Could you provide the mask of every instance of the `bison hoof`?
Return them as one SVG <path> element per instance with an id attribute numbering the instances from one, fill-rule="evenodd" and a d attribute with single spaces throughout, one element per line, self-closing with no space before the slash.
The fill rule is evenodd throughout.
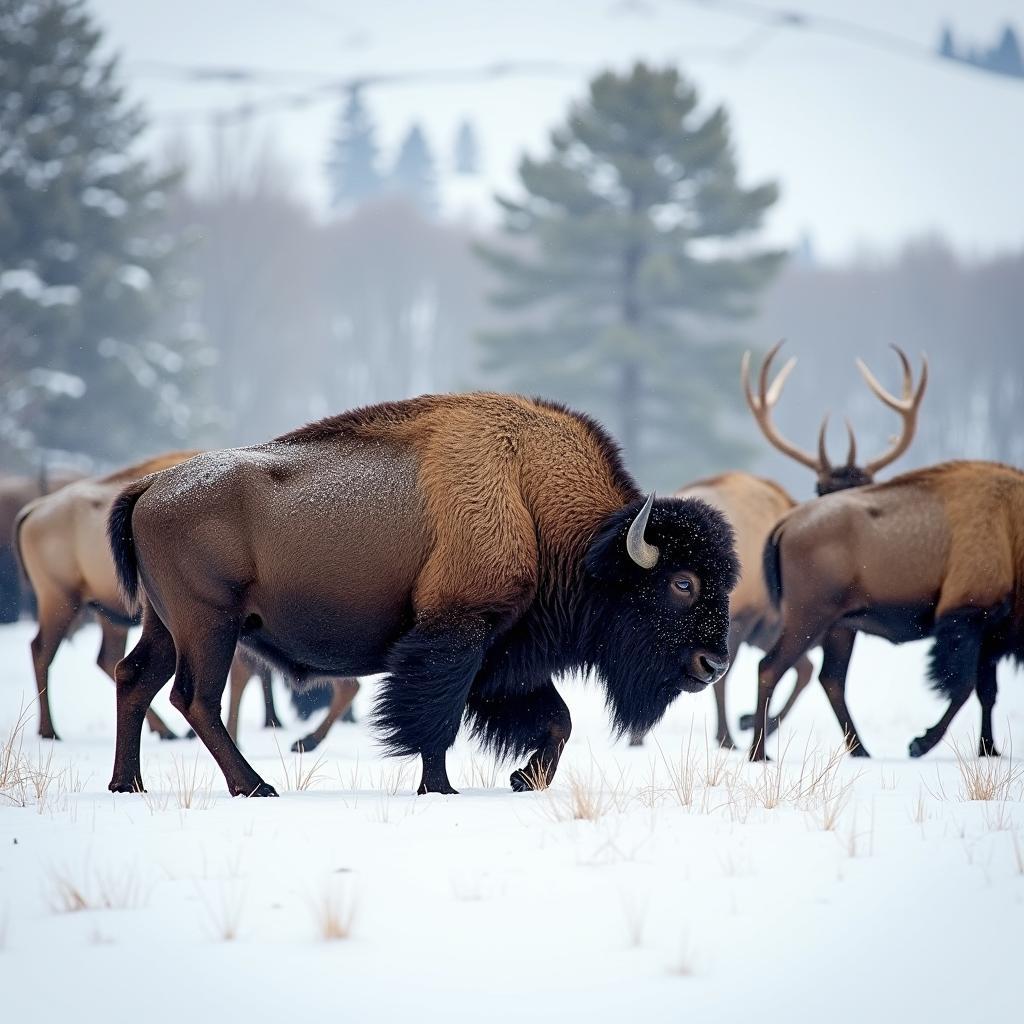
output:
<path id="1" fill-rule="evenodd" d="M 643 747 L 644 743 L 644 737 L 639 735 L 634 735 L 630 737 L 629 746 L 631 748 Z"/>
<path id="2" fill-rule="evenodd" d="M 526 773 L 521 769 L 513 772 L 510 777 L 510 781 L 511 787 L 514 792 L 525 792 L 532 791 L 536 788 Z"/>
<path id="3" fill-rule="evenodd" d="M 146 793 L 145 788 L 139 780 L 129 783 L 124 782 L 112 779 L 108 786 L 109 791 L 113 793 Z"/>
<path id="4" fill-rule="evenodd" d="M 428 787 L 425 783 L 421 783 L 417 790 L 417 795 L 426 795 L 429 793 L 438 793 L 444 795 L 458 795 L 459 791 L 454 788 L 448 783 L 441 784 Z"/>
<path id="5" fill-rule="evenodd" d="M 978 757 L 1000 757 L 1001 754 L 993 743 L 992 743 L 983 740 L 979 742 L 979 746 Z"/>
<path id="6" fill-rule="evenodd" d="M 923 737 L 919 738 L 916 738 L 909 743 L 908 751 L 910 758 L 918 758 L 922 756 L 926 753 Z"/>
<path id="7" fill-rule="evenodd" d="M 311 751 L 316 749 L 319 744 L 317 740 L 312 736 L 308 736 L 294 742 L 290 748 L 291 752 L 296 753 L 302 753 Z"/>
<path id="8" fill-rule="evenodd" d="M 278 793 L 274 787 L 262 781 L 250 790 L 240 790 L 231 794 L 235 796 L 242 795 L 247 797 L 264 798 L 274 798 L 278 797 Z"/>
<path id="9" fill-rule="evenodd" d="M 863 746 L 858 745 L 849 751 L 850 757 L 869 758 L 870 755 Z"/>
<path id="10" fill-rule="evenodd" d="M 60 737 L 53 729 L 45 731 L 40 731 L 38 736 L 42 739 L 46 739 L 56 741 L 60 741 Z"/>

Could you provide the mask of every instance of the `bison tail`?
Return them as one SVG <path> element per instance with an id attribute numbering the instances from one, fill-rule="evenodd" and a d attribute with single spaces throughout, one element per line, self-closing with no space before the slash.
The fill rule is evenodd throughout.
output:
<path id="1" fill-rule="evenodd" d="M 769 537 L 763 550 L 762 561 L 763 576 L 772 606 L 777 609 L 780 607 L 782 596 L 782 585 L 781 564 L 779 548 L 781 540 L 781 530 L 775 530 Z"/>
<path id="2" fill-rule="evenodd" d="M 107 535 L 113 557 L 117 578 L 129 608 L 134 610 L 138 601 L 138 562 L 132 534 L 132 513 L 137 502 L 152 482 L 150 478 L 143 478 L 128 485 L 113 502 L 107 523 Z"/>

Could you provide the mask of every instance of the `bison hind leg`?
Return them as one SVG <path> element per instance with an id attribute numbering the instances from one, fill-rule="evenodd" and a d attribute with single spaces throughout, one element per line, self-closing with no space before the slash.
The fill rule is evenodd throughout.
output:
<path id="1" fill-rule="evenodd" d="M 562 751 L 571 733 L 571 719 L 568 708 L 550 679 L 546 679 L 539 685 L 523 693 L 500 693 L 486 696 L 476 693 L 470 695 L 467 712 L 474 738 L 501 760 L 531 756 L 527 764 L 512 773 L 509 781 L 516 792 L 544 789 L 553 781 Z"/>

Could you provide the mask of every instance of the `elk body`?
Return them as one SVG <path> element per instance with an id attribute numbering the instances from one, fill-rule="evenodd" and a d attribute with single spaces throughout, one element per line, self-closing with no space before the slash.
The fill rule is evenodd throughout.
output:
<path id="1" fill-rule="evenodd" d="M 695 500 L 644 500 L 610 439 L 595 422 L 562 407 L 507 394 L 427 396 L 367 408 L 321 421 L 259 446 L 205 455 L 129 486 L 115 502 L 108 527 L 120 581 L 132 596 L 140 579 L 146 594 L 141 642 L 117 667 L 118 723 L 112 791 L 129 791 L 140 787 L 139 738 L 144 714 L 156 692 L 175 673 L 171 699 L 219 762 L 232 794 L 275 795 L 233 745 L 217 714 L 228 662 L 237 641 L 254 650 L 294 679 L 387 672 L 374 711 L 375 722 L 392 753 L 421 755 L 423 770 L 419 792 L 452 792 L 444 760 L 464 717 L 482 742 L 501 755 L 532 757 L 512 778 L 513 789 L 527 789 L 552 778 L 572 723 L 551 676 L 572 669 L 592 669 L 603 679 L 613 723 L 620 732 L 645 733 L 682 691 L 701 691 L 728 667 L 728 598 L 737 574 L 731 531 L 720 513 Z"/>
<path id="2" fill-rule="evenodd" d="M 45 472 L 36 477 L 0 475 L 0 623 L 15 622 L 22 611 L 22 596 L 18 568 L 11 541 L 17 516 L 23 507 L 36 498 L 51 493 L 80 478 L 81 474 L 68 471 L 56 473 Z"/>
<path id="3" fill-rule="evenodd" d="M 769 480 L 743 472 L 729 472 L 716 477 L 696 482 L 676 492 L 676 497 L 700 499 L 717 508 L 723 513 L 733 528 L 740 567 L 740 578 L 730 600 L 730 630 L 729 649 L 732 657 L 743 643 L 768 650 L 777 638 L 780 624 L 778 611 L 770 598 L 761 569 L 762 553 L 775 523 L 797 504 L 782 487 Z M 714 685 L 717 713 L 717 741 L 723 747 L 731 749 L 736 746 L 729 730 L 726 712 L 726 685 L 733 669 L 729 669 Z M 793 692 L 785 705 L 769 724 L 772 731 L 785 717 L 813 674 L 813 666 L 805 655 L 795 662 L 797 677 Z"/>
<path id="4" fill-rule="evenodd" d="M 57 740 L 49 700 L 49 670 L 59 646 L 83 610 L 90 608 L 96 612 L 102 636 L 97 665 L 113 679 L 115 666 L 124 655 L 128 629 L 136 619 L 120 592 L 105 532 L 111 503 L 128 482 L 192 458 L 194 452 L 168 454 L 98 479 L 80 480 L 31 503 L 18 514 L 13 533 L 16 552 L 37 598 L 38 630 L 31 647 L 39 704 L 39 736 Z M 269 668 L 252 659 L 236 658 L 230 672 L 229 730 L 236 736 L 239 703 L 243 689 L 255 672 L 263 686 L 267 725 L 280 725 L 274 708 Z M 163 738 L 175 738 L 173 733 L 154 711 L 147 714 L 149 726 Z"/>
<path id="5" fill-rule="evenodd" d="M 769 480 L 742 472 L 733 472 L 689 485 L 677 492 L 677 496 L 701 498 L 720 509 L 733 527 L 740 563 L 740 578 L 731 600 L 730 652 L 734 653 L 744 642 L 767 652 L 775 643 L 781 627 L 779 612 L 769 594 L 762 571 L 762 553 L 777 521 L 797 505 L 785 489 Z M 901 435 L 883 455 L 862 465 L 857 462 L 856 440 L 848 423 L 849 446 L 844 464 L 832 464 L 826 449 L 827 416 L 819 431 L 817 456 L 786 440 L 776 427 L 771 416 L 797 360 L 790 359 L 770 384 L 771 366 L 781 346 L 781 341 L 767 353 L 759 374 L 756 394 L 750 383 L 750 353 L 745 354 L 741 368 L 741 384 L 749 407 L 764 436 L 775 448 L 814 472 L 818 496 L 872 483 L 876 473 L 891 464 L 910 446 L 915 430 L 917 413 L 927 385 L 927 361 L 916 387 L 906 353 L 894 346 L 903 370 L 903 395 L 898 399 L 885 390 L 862 362 L 857 364 L 869 387 L 883 403 L 903 419 Z M 813 667 L 805 655 L 795 660 L 796 678 L 793 691 L 778 714 L 762 718 L 764 734 L 769 735 L 782 723 L 813 676 Z M 734 744 L 727 724 L 725 700 L 728 673 L 715 684 L 719 744 L 732 748 Z M 740 718 L 741 728 L 751 728 L 756 723 L 752 714 Z"/>
<path id="6" fill-rule="evenodd" d="M 910 744 L 910 756 L 922 756 L 935 746 L 974 689 L 982 706 L 980 755 L 996 754 L 991 718 L 996 696 L 996 664 L 1006 655 L 1024 659 L 1024 473 L 996 463 L 951 462 L 908 473 L 887 482 L 829 496 L 796 508 L 777 524 L 764 554 L 766 580 L 783 620 L 779 637 L 760 664 L 756 724 L 764 721 L 773 689 L 781 675 L 811 647 L 821 644 L 824 656 L 819 678 L 853 755 L 867 754 L 845 703 L 845 680 L 856 631 L 865 631 L 898 643 L 934 636 L 930 667 L 932 685 L 950 700 L 942 719 Z M 751 759 L 764 758 L 764 730 L 756 729 Z"/>

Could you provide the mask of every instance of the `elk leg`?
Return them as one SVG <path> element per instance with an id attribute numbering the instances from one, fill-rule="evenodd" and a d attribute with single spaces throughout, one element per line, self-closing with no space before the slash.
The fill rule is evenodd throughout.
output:
<path id="1" fill-rule="evenodd" d="M 333 693 L 331 703 L 320 725 L 312 733 L 294 742 L 291 748 L 292 752 L 307 752 L 316 749 L 326 736 L 336 721 L 348 712 L 356 695 L 360 688 L 360 684 L 356 678 L 343 678 L 332 681 Z"/>
<path id="2" fill-rule="evenodd" d="M 823 660 L 819 679 L 842 731 L 847 748 L 852 756 L 865 757 L 869 755 L 860 738 L 846 704 L 845 689 L 848 668 L 856 637 L 856 630 L 838 627 L 828 633 L 823 644 Z"/>
<path id="3" fill-rule="evenodd" d="M 97 659 L 97 666 L 116 683 L 115 673 L 118 662 L 123 659 L 127 642 L 128 628 L 99 614 L 98 618 L 101 631 L 101 644 Z M 177 736 L 150 707 L 146 712 L 146 721 L 151 731 L 157 733 L 162 740 L 176 740 Z"/>
<path id="4" fill-rule="evenodd" d="M 171 703 L 186 719 L 217 762 L 223 773 L 231 796 L 277 797 L 276 790 L 262 779 L 240 753 L 221 717 L 222 697 L 238 638 L 237 622 L 225 623 L 218 610 L 210 609 L 208 614 L 195 618 L 211 623 L 211 628 L 205 635 L 198 630 L 185 638 L 180 638 Z"/>
<path id="5" fill-rule="evenodd" d="M 806 655 L 799 658 L 795 664 L 796 676 L 794 687 L 782 708 L 776 715 L 769 715 L 766 725 L 766 736 L 771 736 L 779 727 L 792 710 L 799 696 L 809 684 L 813 677 L 813 664 Z M 747 713 L 740 716 L 739 725 L 742 730 L 748 730 L 753 728 L 755 717 L 753 713 Z"/>
<path id="6" fill-rule="evenodd" d="M 419 753 L 423 762 L 423 774 L 417 793 L 455 793 L 446 773 L 445 756 L 456 738 L 470 691 L 494 632 L 481 616 L 468 615 L 463 618 L 418 624 L 395 643 L 388 657 L 389 676 L 382 683 L 374 709 L 374 716 L 385 744 L 393 754 L 406 756 Z"/>
<path id="7" fill-rule="evenodd" d="M 260 663 L 257 668 L 257 674 L 261 683 L 265 715 L 264 728 L 282 728 L 283 724 L 278 717 L 274 701 L 271 670 L 267 665 Z"/>
<path id="8" fill-rule="evenodd" d="M 799 636 L 784 629 L 771 649 L 760 662 L 758 673 L 758 685 L 757 706 L 754 714 L 753 727 L 754 732 L 749 757 L 751 761 L 766 761 L 765 742 L 767 734 L 768 710 L 773 693 L 780 679 L 804 654 L 813 641 L 803 629 Z"/>
<path id="9" fill-rule="evenodd" d="M 153 698 L 174 672 L 175 650 L 173 640 L 165 627 L 147 603 L 143 610 L 143 633 L 137 645 L 116 667 L 114 675 L 117 694 L 117 720 L 114 767 L 109 788 L 112 792 L 131 792 L 144 790 L 140 767 L 140 750 L 142 726 Z"/>
<path id="10" fill-rule="evenodd" d="M 980 757 L 991 756 L 1001 756 L 995 745 L 992 726 L 992 714 L 997 695 L 996 660 L 989 658 L 983 660 L 981 664 L 976 687 L 976 692 L 982 707 L 981 724 L 981 733 L 978 753 Z"/>
<path id="11" fill-rule="evenodd" d="M 236 652 L 231 663 L 228 680 L 229 684 L 229 707 L 226 727 L 233 741 L 237 743 L 240 705 L 243 693 L 251 677 L 252 673 L 248 663 Z"/>
<path id="12" fill-rule="evenodd" d="M 729 750 L 735 749 L 736 745 L 729 730 L 726 708 L 726 684 L 732 669 L 732 660 L 730 666 L 724 675 L 713 684 L 716 705 L 717 721 L 717 742 L 721 748 Z"/>
<path id="13" fill-rule="evenodd" d="M 568 708 L 550 678 L 528 692 L 512 695 L 484 696 L 481 688 L 470 695 L 466 711 L 472 723 L 473 735 L 500 758 L 531 755 L 527 764 L 513 772 L 509 780 L 515 792 L 544 789 L 553 781 L 563 749 L 571 734 L 572 724 Z"/>
<path id="14" fill-rule="evenodd" d="M 976 609 L 947 612 L 936 622 L 929 674 L 935 688 L 949 698 L 950 704 L 942 718 L 922 735 L 911 741 L 909 751 L 910 757 L 919 757 L 929 752 L 944 736 L 955 716 L 963 706 L 978 683 L 984 613 Z"/>
<path id="15" fill-rule="evenodd" d="M 39 711 L 38 735 L 42 738 L 59 740 L 52 721 L 48 687 L 48 672 L 57 651 L 79 608 L 78 602 L 65 595 L 39 595 L 38 631 L 30 644 L 38 697 Z"/>

